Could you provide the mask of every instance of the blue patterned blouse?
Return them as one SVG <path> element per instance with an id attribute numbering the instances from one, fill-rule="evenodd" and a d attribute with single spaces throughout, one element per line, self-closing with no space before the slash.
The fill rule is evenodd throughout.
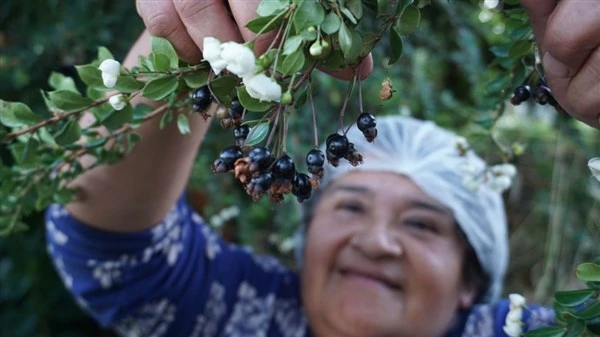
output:
<path id="1" fill-rule="evenodd" d="M 190 207 L 182 196 L 162 222 L 152 229 L 138 233 L 112 233 L 96 230 L 77 221 L 62 206 L 54 205 L 46 211 L 46 222 L 48 251 L 64 283 L 73 294 L 81 307 L 91 315 L 104 327 L 111 327 L 123 336 L 146 337 L 208 337 L 216 336 L 239 337 L 304 337 L 310 334 L 300 301 L 299 275 L 285 268 L 273 257 L 255 254 L 250 250 L 229 244 L 220 239 Z M 460 314 L 454 327 L 446 336 L 506 336 L 502 329 L 509 306 L 505 300 L 493 305 L 480 305 Z M 523 313 L 524 330 L 551 323 L 553 319 L 553 311 L 542 307 L 531 307 Z"/>

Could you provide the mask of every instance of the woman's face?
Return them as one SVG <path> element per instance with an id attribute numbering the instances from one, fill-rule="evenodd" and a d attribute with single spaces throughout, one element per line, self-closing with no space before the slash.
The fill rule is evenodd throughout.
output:
<path id="1" fill-rule="evenodd" d="M 475 296 L 475 291 L 463 285 L 461 278 L 461 268 L 466 246 L 459 238 L 450 210 L 427 195 L 407 177 L 391 173 L 354 171 L 339 178 L 324 191 L 308 230 L 302 281 L 303 301 L 313 333 L 318 336 L 411 336 L 440 336 L 450 327 L 457 309 L 470 306 Z"/>

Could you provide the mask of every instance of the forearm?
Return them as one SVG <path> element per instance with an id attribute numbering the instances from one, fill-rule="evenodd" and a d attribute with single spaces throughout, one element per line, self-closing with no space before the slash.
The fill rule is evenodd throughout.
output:
<path id="1" fill-rule="evenodd" d="M 80 221 L 97 228 L 114 231 L 137 231 L 150 227 L 160 221 L 172 206 L 186 186 L 197 151 L 207 131 L 210 120 L 206 121 L 198 114 L 193 114 L 189 118 L 191 134 L 182 136 L 173 122 L 162 130 L 159 128 L 160 116 L 144 123 L 136 131 L 142 139 L 126 157 L 114 165 L 103 165 L 86 172 L 75 180 L 72 185 L 78 189 L 78 199 L 66 207 Z M 127 68 L 136 64 L 138 55 L 146 55 L 150 53 L 150 36 L 145 32 L 134 45 L 123 63 Z"/>

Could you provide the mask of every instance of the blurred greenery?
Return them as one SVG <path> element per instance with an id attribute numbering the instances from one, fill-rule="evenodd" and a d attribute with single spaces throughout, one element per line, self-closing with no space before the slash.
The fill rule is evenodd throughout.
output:
<path id="1" fill-rule="evenodd" d="M 506 195 L 511 237 L 511 260 L 506 287 L 506 292 L 519 292 L 540 303 L 549 304 L 554 290 L 578 288 L 574 269 L 579 263 L 593 260 L 600 252 L 598 247 L 600 219 L 600 183 L 592 180 L 586 166 L 587 160 L 599 152 L 600 133 L 546 107 L 525 104 L 516 108 L 508 105 L 493 132 L 495 140 L 509 146 L 516 142 L 525 145 L 526 153 L 515 160 L 520 172 L 516 183 Z M 490 46 L 512 41 L 502 33 L 507 25 L 500 12 L 484 9 L 472 1 L 440 1 L 422 9 L 421 26 L 415 33 L 404 39 L 404 53 L 396 64 L 389 66 L 386 57 L 388 46 L 384 40 L 375 54 L 375 71 L 362 85 L 366 110 L 376 115 L 393 114 L 412 115 L 433 120 L 466 136 L 490 162 L 499 161 L 498 150 L 490 137 L 482 137 L 481 127 L 472 120 L 473 113 L 490 110 L 488 95 L 492 84 L 501 85 L 499 93 L 505 98 L 510 96 L 513 83 L 504 80 L 505 71 L 490 65 L 495 59 Z M 107 46 L 119 60 L 143 28 L 132 1 L 3 0 L 0 7 L 0 97 L 5 100 L 25 102 L 35 110 L 45 110 L 39 89 L 48 89 L 47 79 L 51 71 L 56 71 L 76 77 L 73 66 L 86 63 L 95 57 L 97 45 Z M 0 240 L 0 336 L 113 336 L 110 332 L 101 330 L 82 312 L 63 287 L 45 252 L 42 214 L 35 214 L 27 219 L 30 230 Z M 230 175 L 211 175 L 209 166 L 223 146 L 233 141 L 232 131 L 215 126 L 210 132 L 195 165 L 188 192 L 191 204 L 209 220 L 223 209 L 233 205 L 239 207 L 241 215 L 214 228 L 230 241 L 253 246 L 256 250 L 277 255 L 290 264 L 294 263 L 290 239 L 296 228 L 296 203 L 290 198 L 280 205 L 273 205 L 264 199 L 254 204 Z M 348 84 L 320 74 L 314 89 L 320 139 L 333 132 Z M 302 162 L 313 141 L 309 105 L 291 116 L 288 149 L 298 164 Z M 392 80 L 395 91 L 391 100 L 383 102 L 378 99 L 380 84 L 386 76 Z M 358 101 L 351 101 L 346 116 L 346 123 L 351 123 L 358 113 Z M 0 147 L 1 161 L 9 162 L 8 152 Z"/>

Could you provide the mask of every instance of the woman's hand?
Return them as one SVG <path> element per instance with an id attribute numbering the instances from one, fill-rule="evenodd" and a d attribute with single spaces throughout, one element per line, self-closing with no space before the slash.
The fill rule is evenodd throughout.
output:
<path id="1" fill-rule="evenodd" d="M 600 128 L 600 0 L 521 0 L 522 4 L 528 12 L 540 51 L 547 80 L 552 90 L 553 95 L 560 105 L 574 117 L 596 128 Z"/>
<path id="2" fill-rule="evenodd" d="M 223 41 L 232 41 L 241 42 L 248 41 L 254 38 L 255 34 L 245 27 L 248 21 L 256 17 L 256 9 L 260 1 L 256 0 L 231 1 L 227 0 L 204 0 L 200 1 L 188 0 L 136 0 L 137 10 L 151 35 L 165 38 L 171 42 L 182 60 L 192 64 L 199 63 L 202 58 L 202 45 L 205 37 L 215 37 Z M 267 49 L 274 36 L 267 34 L 263 37 L 258 38 L 255 44 L 255 52 L 261 54 Z M 372 69 L 372 60 L 370 55 L 362 62 L 360 74 L 363 78 L 368 76 Z M 354 74 L 354 70 L 348 69 L 340 72 L 327 72 L 334 76 L 341 79 L 351 79 Z"/>

